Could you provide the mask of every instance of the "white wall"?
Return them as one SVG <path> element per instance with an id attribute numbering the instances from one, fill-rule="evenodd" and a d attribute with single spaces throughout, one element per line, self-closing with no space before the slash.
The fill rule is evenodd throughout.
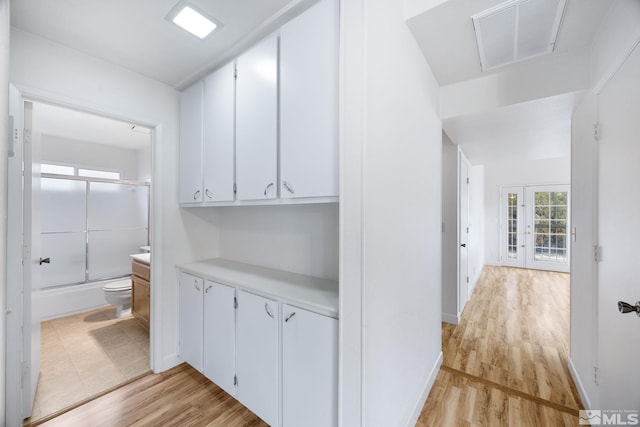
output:
<path id="1" fill-rule="evenodd" d="M 0 216 L 2 220 L 0 226 L 0 269 L 0 316 L 0 426 L 5 426 L 5 380 L 6 330 L 5 316 L 6 308 L 6 246 L 7 208 L 7 160 L 8 142 L 7 135 L 9 134 L 8 117 L 9 52 L 10 23 L 9 0 L 0 0 Z"/>
<path id="2" fill-rule="evenodd" d="M 441 358 L 441 234 L 442 126 L 437 114 L 439 86 L 404 20 L 403 2 L 395 0 L 370 0 L 365 2 L 366 50 L 365 122 L 363 242 L 364 260 L 363 322 L 364 334 L 364 424 L 368 426 L 405 426 L 415 421 L 437 372 Z"/>
<path id="3" fill-rule="evenodd" d="M 221 257 L 251 264 L 334 280 L 338 280 L 338 205 L 334 203 L 312 205 L 239 207 L 219 208 L 220 234 L 219 239 L 219 253 Z"/>
<path id="4" fill-rule="evenodd" d="M 51 135 L 42 134 L 42 145 L 41 158 L 44 163 L 49 162 L 58 163 L 109 171 L 121 171 L 121 179 L 137 180 L 139 175 L 138 170 L 139 166 L 138 151 L 135 150 L 84 141 L 75 140 Z"/>
<path id="5" fill-rule="evenodd" d="M 153 231 L 152 294 L 153 305 L 152 344 L 152 359 L 154 370 L 161 371 L 177 363 L 178 332 L 177 328 L 178 288 L 175 263 L 217 255 L 217 215 L 211 213 L 204 215 L 179 209 L 177 195 L 178 121 L 178 94 L 170 87 L 135 73 L 31 34 L 12 28 L 11 39 L 11 63 L 10 78 L 27 94 L 38 99 L 57 103 L 119 119 L 156 127 L 153 149 L 152 226 Z"/>
<path id="6" fill-rule="evenodd" d="M 498 162 L 484 165 L 485 185 L 484 203 L 485 243 L 485 264 L 492 265 L 500 265 L 500 187 L 504 185 L 549 184 L 570 184 L 570 157 L 562 158 L 527 161 L 511 160 L 503 162 Z"/>
<path id="7" fill-rule="evenodd" d="M 442 260 L 442 321 L 458 324 L 458 213 L 458 147 L 452 143 L 448 136 L 443 131 L 442 154 Z"/>

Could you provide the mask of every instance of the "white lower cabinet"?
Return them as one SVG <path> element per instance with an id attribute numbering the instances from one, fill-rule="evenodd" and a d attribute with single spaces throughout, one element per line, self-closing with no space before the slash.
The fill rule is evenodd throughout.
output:
<path id="1" fill-rule="evenodd" d="M 337 383 L 338 377 L 337 345 L 338 323 L 337 319 L 317 314 L 309 311 L 283 304 L 282 309 L 283 324 L 282 329 L 282 427 L 304 426 L 309 427 L 319 427 L 338 426 Z"/>
<path id="2" fill-rule="evenodd" d="M 203 349 L 203 374 L 209 379 L 231 395 L 235 395 L 236 345 L 235 322 L 235 288 L 206 280 L 204 284 Z"/>
<path id="3" fill-rule="evenodd" d="M 282 302 L 186 273 L 181 271 L 179 297 L 179 356 L 244 405 L 271 426 L 296 427 L 337 427 L 338 323 L 336 319 L 292 306 Z"/>
<path id="4" fill-rule="evenodd" d="M 238 400 L 271 426 L 278 426 L 278 408 L 279 374 L 278 370 L 279 324 L 279 308 L 277 302 L 245 291 L 238 291 L 238 320 L 237 324 L 238 344 L 237 370 L 238 382 Z"/>
<path id="5" fill-rule="evenodd" d="M 189 364 L 199 371 L 202 371 L 203 339 L 203 291 L 204 279 L 185 273 L 181 273 L 179 283 L 179 354 L 181 359 Z"/>

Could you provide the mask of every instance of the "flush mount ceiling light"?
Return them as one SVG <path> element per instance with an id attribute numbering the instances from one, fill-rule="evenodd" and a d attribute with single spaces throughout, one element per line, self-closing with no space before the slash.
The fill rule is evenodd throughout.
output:
<path id="1" fill-rule="evenodd" d="M 167 20 L 177 25 L 185 30 L 201 39 L 203 39 L 210 35 L 213 31 L 220 28 L 222 24 L 210 17 L 200 10 L 192 5 L 185 2 L 180 2 L 167 16 Z"/>
<path id="2" fill-rule="evenodd" d="M 474 26 L 482 71 L 493 69 L 537 56 L 553 52 L 566 5 L 566 0 L 512 0 L 477 14 L 471 17 Z"/>

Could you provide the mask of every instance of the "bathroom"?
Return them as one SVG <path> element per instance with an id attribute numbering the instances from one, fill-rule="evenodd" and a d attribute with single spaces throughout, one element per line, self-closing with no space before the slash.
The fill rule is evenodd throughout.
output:
<path id="1" fill-rule="evenodd" d="M 44 419 L 149 372 L 149 266 L 150 262 L 149 225 L 151 161 L 151 128 L 38 102 L 31 102 L 34 171 L 39 168 L 39 192 L 33 195 L 33 230 L 40 235 L 40 277 L 32 295 L 32 306 L 41 319 L 40 373 L 32 415 L 30 422 Z M 146 308 L 140 298 L 140 287 L 132 314 L 132 282 L 146 284 Z"/>

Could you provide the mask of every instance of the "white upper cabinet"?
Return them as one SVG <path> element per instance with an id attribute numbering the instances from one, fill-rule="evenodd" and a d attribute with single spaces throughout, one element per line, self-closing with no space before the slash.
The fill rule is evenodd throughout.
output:
<path id="1" fill-rule="evenodd" d="M 204 84 L 203 162 L 202 166 L 204 175 L 203 202 L 210 202 L 233 201 L 234 197 L 233 187 L 234 183 L 234 113 L 235 89 L 234 64 L 230 63 L 209 76 L 205 79 Z"/>
<path id="2" fill-rule="evenodd" d="M 204 279 L 185 273 L 181 273 L 179 284 L 179 354 L 182 361 L 186 362 L 199 371 L 202 371 L 203 341 L 203 291 Z"/>
<path id="3" fill-rule="evenodd" d="M 278 196 L 277 172 L 278 156 L 278 107 L 278 40 L 276 36 L 269 36 L 237 59 L 236 104 L 236 179 L 238 200 L 254 200 L 273 199 Z"/>
<path id="4" fill-rule="evenodd" d="M 235 395 L 235 303 L 235 288 L 206 280 L 204 290 L 204 317 L 203 374 L 229 394 Z"/>
<path id="5" fill-rule="evenodd" d="M 203 82 L 200 81 L 182 92 L 180 98 L 180 133 L 179 156 L 179 200 L 181 204 L 191 204 L 203 202 L 202 179 L 202 153 L 203 117 Z"/>
<path id="6" fill-rule="evenodd" d="M 282 427 L 304 426 L 309 427 L 329 427 L 338 425 L 338 403 L 337 398 L 338 382 L 338 320 L 295 307 L 283 304 L 282 309 L 283 322 L 282 331 Z"/>
<path id="7" fill-rule="evenodd" d="M 237 367 L 238 385 L 238 400 L 271 426 L 278 425 L 279 379 L 278 360 L 279 335 L 279 304 L 275 301 L 243 291 L 238 291 L 238 315 L 237 319 L 238 349 Z"/>
<path id="8" fill-rule="evenodd" d="M 281 198 L 325 197 L 338 195 L 338 71 L 339 33 L 339 5 L 337 0 L 321 0 L 318 4 L 283 26 L 280 33 L 280 77 L 281 187 Z"/>

